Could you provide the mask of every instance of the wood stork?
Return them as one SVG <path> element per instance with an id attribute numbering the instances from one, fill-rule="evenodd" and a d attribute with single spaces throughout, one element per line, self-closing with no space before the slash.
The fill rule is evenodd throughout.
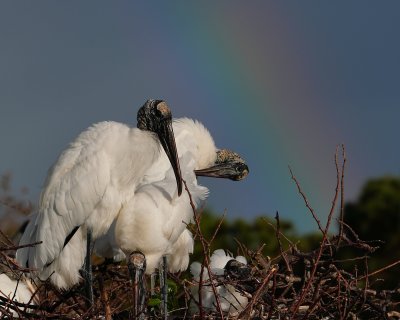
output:
<path id="1" fill-rule="evenodd" d="M 13 279 L 11 273 L 10 276 L 3 272 L 0 276 L 0 297 L 6 298 L 12 301 L 23 304 L 28 305 L 34 305 L 35 303 L 32 297 L 35 291 L 32 285 L 24 279 Z M 2 298 L 0 301 L 0 318 L 6 318 L 8 314 L 14 317 L 18 317 L 19 313 L 17 310 L 17 308 L 22 311 L 25 307 L 14 305 L 8 305 Z"/>
<path id="2" fill-rule="evenodd" d="M 182 191 L 181 175 L 172 126 L 171 111 L 163 100 L 148 100 L 137 112 L 137 128 L 114 122 L 102 122 L 94 125 L 79 135 L 61 154 L 49 172 L 40 198 L 38 212 L 35 219 L 29 224 L 20 242 L 25 244 L 43 241 L 40 245 L 17 250 L 17 259 L 21 265 L 36 269 L 41 280 L 49 278 L 54 285 L 60 288 L 69 288 L 80 280 L 79 271 L 85 263 L 85 277 L 90 281 L 91 274 L 90 257 L 91 240 L 97 238 L 106 232 L 120 211 L 134 196 L 145 173 L 157 160 L 162 146 L 172 168 L 176 182 L 174 188 L 178 197 Z M 87 293 L 92 302 L 91 285 Z"/>
<path id="3" fill-rule="evenodd" d="M 224 277 L 227 265 L 233 262 L 243 265 L 247 265 L 247 261 L 245 257 L 241 256 L 233 257 L 222 249 L 219 249 L 214 251 L 210 259 L 210 266 L 213 277 L 213 281 L 215 285 L 216 292 L 219 298 L 221 310 L 228 313 L 231 316 L 237 316 L 247 305 L 249 299 L 236 290 L 234 286 L 228 283 L 224 283 L 224 281 L 220 284 L 217 278 L 221 278 L 224 280 Z M 213 290 L 211 286 L 207 268 L 204 266 L 202 278 L 203 283 L 201 292 L 202 296 L 202 306 L 206 311 L 217 310 L 217 302 Z M 198 262 L 193 262 L 190 267 L 190 270 L 194 280 L 197 284 L 200 280 L 202 265 Z M 198 300 L 192 302 L 190 308 L 193 313 L 198 313 Z M 192 287 L 192 294 L 195 299 L 199 297 L 199 288 L 197 285 Z"/>
<path id="4" fill-rule="evenodd" d="M 150 274 L 158 267 L 163 255 L 171 255 L 173 263 L 169 267 L 171 273 L 186 270 L 188 266 L 188 259 L 182 257 L 189 253 L 193 246 L 193 241 L 189 231 L 185 231 L 188 223 L 192 222 L 193 213 L 188 194 L 184 193 L 179 198 L 174 187 L 174 179 L 172 170 L 168 165 L 168 159 L 162 154 L 152 167 L 148 169 L 133 198 L 125 204 L 107 234 L 96 241 L 95 246 L 95 251 L 98 255 L 119 261 L 122 257 L 122 252 L 128 254 L 134 251 L 142 251 L 146 257 L 146 273 Z M 195 207 L 199 206 L 208 195 L 208 189 L 198 184 L 196 176 L 208 176 L 240 180 L 247 176 L 248 168 L 244 161 L 238 154 L 226 149 L 219 150 L 215 146 L 214 140 L 207 129 L 200 122 L 187 118 L 173 120 L 173 127 L 182 175 L 191 194 Z M 176 253 L 181 251 L 186 253 L 180 255 Z M 178 259 L 183 261 L 178 263 Z"/>
<path id="5" fill-rule="evenodd" d="M 159 159 L 146 173 L 145 177 L 130 202 L 125 204 L 108 234 L 95 244 L 95 253 L 116 260 L 116 256 L 121 257 L 121 252 L 115 249 L 116 244 L 129 258 L 130 253 L 139 251 L 143 253 L 146 259 L 145 274 L 152 274 L 159 266 L 164 256 L 169 256 L 168 268 L 170 272 L 184 271 L 188 268 L 189 260 L 189 254 L 193 252 L 193 238 L 186 226 L 193 218 L 193 212 L 188 194 L 184 192 L 181 197 L 178 197 L 174 183 L 173 173 L 168 164 L 168 159 L 162 154 Z M 248 168 L 239 155 L 226 149 L 218 150 L 210 133 L 200 122 L 185 118 L 173 120 L 173 129 L 182 173 L 182 177 L 185 181 L 195 206 L 197 208 L 208 195 L 208 189 L 197 182 L 196 175 L 228 178 L 234 180 L 242 180 L 248 173 Z M 136 280 L 142 276 L 135 275 Z M 141 267 L 139 271 L 145 271 Z"/>
<path id="6" fill-rule="evenodd" d="M 106 236 L 100 238 L 95 245 L 95 252 L 101 256 L 110 258 L 114 257 L 118 261 L 122 257 L 121 252 L 116 247 L 120 248 L 126 255 L 134 251 L 142 251 L 146 257 L 146 273 L 150 274 L 158 267 L 162 256 L 175 254 L 180 251 L 185 252 L 185 254 L 174 256 L 174 263 L 169 266 L 171 272 L 187 270 L 188 264 L 188 259 L 182 257 L 188 254 L 193 246 L 193 241 L 189 231 L 185 231 L 188 223 L 192 222 L 193 213 L 188 194 L 184 193 L 179 198 L 173 183 L 174 179 L 172 170 L 168 166 L 168 159 L 161 154 L 157 162 L 147 171 L 143 180 L 137 189 L 134 197 L 122 207 L 121 211 Z M 242 180 L 248 173 L 248 168 L 244 161 L 238 154 L 226 149 L 218 150 L 209 132 L 200 122 L 185 118 L 173 120 L 173 127 L 183 179 L 185 180 L 196 208 L 205 200 L 209 192 L 207 188 L 198 184 L 195 176 L 208 176 L 226 178 L 234 180 Z M 183 261 L 178 263 L 178 259 Z"/>

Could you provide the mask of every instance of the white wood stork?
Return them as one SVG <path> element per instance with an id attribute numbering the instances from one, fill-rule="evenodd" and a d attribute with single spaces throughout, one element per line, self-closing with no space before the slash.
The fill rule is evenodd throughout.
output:
<path id="1" fill-rule="evenodd" d="M 35 303 L 32 297 L 35 291 L 33 286 L 27 282 L 25 278 L 19 279 L 13 279 L 5 273 L 0 273 L 0 297 L 6 298 L 18 303 L 34 305 Z M 0 309 L 0 318 L 7 318 L 7 315 L 11 315 L 14 317 L 18 317 L 18 312 L 16 308 L 20 309 L 22 311 L 24 307 L 16 305 L 8 305 L 4 300 L 0 300 L 0 305 L 4 311 L 2 313 Z"/>
<path id="2" fill-rule="evenodd" d="M 184 192 L 181 197 L 178 197 L 174 183 L 173 173 L 168 164 L 168 160 L 163 154 L 146 173 L 142 182 L 138 187 L 134 197 L 129 202 L 125 204 L 106 236 L 101 237 L 95 244 L 95 252 L 101 256 L 119 261 L 123 255 L 120 250 L 128 255 L 134 251 L 142 251 L 146 257 L 146 274 L 152 274 L 159 265 L 163 255 L 171 255 L 170 273 L 187 270 L 189 260 L 187 256 L 193 250 L 193 240 L 190 233 L 186 228 L 187 224 L 193 221 L 193 213 L 188 194 Z M 248 168 L 239 155 L 226 149 L 218 150 L 209 132 L 200 122 L 185 118 L 173 120 L 173 127 L 182 175 L 191 194 L 195 207 L 199 206 L 208 195 L 208 189 L 198 184 L 196 176 L 207 176 L 242 180 L 248 173 Z"/>
<path id="3" fill-rule="evenodd" d="M 219 277 L 224 278 L 226 265 L 233 260 L 238 263 L 243 265 L 247 265 L 247 261 L 245 257 L 241 256 L 233 257 L 222 249 L 216 249 L 213 253 L 210 259 L 210 268 L 213 275 L 213 280 L 216 288 L 216 292 L 219 298 L 221 310 L 227 313 L 231 316 L 237 316 L 247 305 L 249 299 L 239 292 L 230 284 L 219 284 L 218 282 L 214 277 Z M 202 279 L 203 283 L 201 294 L 202 294 L 202 307 L 206 310 L 217 310 L 217 302 L 212 288 L 210 282 L 208 272 L 206 267 L 204 267 Z M 190 267 L 190 271 L 193 276 L 194 281 L 199 282 L 202 268 L 200 262 L 193 262 Z M 191 288 L 193 297 L 197 300 L 199 296 L 198 286 L 194 286 Z M 190 307 L 193 313 L 198 313 L 198 307 L 197 303 L 193 301 Z"/>
<path id="4" fill-rule="evenodd" d="M 119 261 L 122 257 L 121 250 L 126 254 L 136 251 L 142 251 L 146 257 L 146 273 L 150 274 L 158 267 L 163 255 L 172 255 L 169 265 L 170 272 L 176 272 L 186 270 L 188 266 L 188 258 L 183 257 L 193 249 L 193 241 L 188 230 L 186 230 L 186 225 L 193 221 L 193 213 L 188 194 L 184 193 L 181 197 L 177 195 L 172 171 L 168 165 L 168 160 L 163 154 L 146 173 L 133 198 L 123 206 L 120 213 L 107 234 L 96 241 L 95 251 L 98 255 Z M 248 168 L 243 159 L 237 154 L 227 149 L 218 150 L 215 146 L 214 141 L 207 129 L 200 122 L 185 118 L 173 120 L 173 127 L 183 180 L 185 180 L 196 208 L 208 195 L 208 189 L 198 184 L 196 176 L 208 176 L 240 180 L 247 176 Z"/>
<path id="5" fill-rule="evenodd" d="M 17 259 L 20 264 L 38 270 L 38 276 L 42 279 L 50 278 L 53 284 L 60 288 L 69 288 L 80 280 L 79 270 L 83 267 L 85 254 L 87 258 L 85 263 L 87 280 L 91 281 L 90 250 L 91 240 L 97 238 L 107 232 L 111 224 L 121 210 L 135 195 L 138 185 L 142 182 L 144 175 L 159 158 L 161 146 L 163 147 L 172 167 L 176 182 L 174 189 L 178 196 L 182 193 L 181 175 L 172 126 L 171 113 L 165 102 L 160 100 L 148 100 L 139 110 L 137 116 L 137 128 L 114 122 L 102 122 L 94 125 L 79 135 L 60 156 L 49 172 L 42 192 L 36 217 L 28 226 L 19 243 L 26 244 L 42 241 L 40 245 L 17 250 Z M 90 300 L 93 300 L 90 286 L 87 293 Z"/>
<path id="6" fill-rule="evenodd" d="M 146 172 L 145 177 L 133 197 L 121 210 L 108 234 L 95 244 L 95 252 L 100 255 L 117 260 L 122 257 L 121 251 L 115 249 L 116 245 L 124 252 L 130 261 L 130 255 L 133 251 L 135 255 L 134 261 L 138 261 L 137 251 L 142 252 L 146 260 L 146 268 L 142 267 L 142 257 L 140 261 L 138 271 L 152 274 L 159 266 L 164 256 L 169 256 L 168 268 L 170 272 L 183 271 L 187 269 L 189 261 L 189 254 L 193 252 L 193 239 L 191 234 L 185 226 L 193 220 L 193 212 L 188 194 L 184 192 L 180 198 L 177 194 L 172 170 L 169 166 L 167 157 L 162 154 L 157 162 Z M 173 120 L 173 128 L 182 174 L 196 208 L 208 196 L 208 189 L 197 183 L 196 175 L 226 178 L 234 180 L 242 180 L 248 173 L 248 168 L 240 156 L 233 152 L 225 149 L 219 151 L 215 146 L 214 141 L 207 129 L 200 122 L 185 118 Z M 132 275 L 137 279 L 141 279 L 143 275 Z M 165 284 L 161 286 L 165 288 Z"/>
<path id="7" fill-rule="evenodd" d="M 185 193 L 178 197 L 172 182 L 173 178 L 171 169 L 166 166 L 166 158 L 162 155 L 159 160 L 147 173 L 134 198 L 121 211 L 117 219 L 115 227 L 116 242 L 126 254 L 136 250 L 143 252 L 146 257 L 146 273 L 152 273 L 158 266 L 162 256 L 172 254 L 174 245 L 186 228 L 186 224 L 192 222 L 193 213 L 188 194 Z M 197 183 L 196 175 L 230 178 L 236 180 L 247 175 L 248 169 L 242 158 L 227 150 L 217 150 L 213 139 L 207 129 L 199 122 L 186 118 L 174 120 L 173 125 L 183 178 L 186 182 L 196 208 L 208 195 L 208 189 Z M 172 272 L 187 270 L 188 264 L 184 264 L 170 270 Z"/>

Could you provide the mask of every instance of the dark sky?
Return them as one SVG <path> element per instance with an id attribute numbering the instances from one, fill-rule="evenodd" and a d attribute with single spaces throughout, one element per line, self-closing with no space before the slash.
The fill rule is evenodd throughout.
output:
<path id="1" fill-rule="evenodd" d="M 368 178 L 388 174 L 399 174 L 400 152 L 398 141 L 400 113 L 400 46 L 398 38 L 400 27 L 400 1 L 304 2 L 291 1 L 271 2 L 255 1 L 250 4 L 236 1 L 198 2 L 168 1 L 131 2 L 89 1 L 82 2 L 60 1 L 1 1 L 0 6 L 0 143 L 1 149 L 0 172 L 12 171 L 16 194 L 23 185 L 30 189 L 29 199 L 36 202 L 48 168 L 70 141 L 91 124 L 103 120 L 114 120 L 136 125 L 136 110 L 149 98 L 161 98 L 167 101 L 176 117 L 185 116 L 198 119 L 208 127 L 218 146 L 230 148 L 242 154 L 249 164 L 250 176 L 242 182 L 200 180 L 212 190 L 208 205 L 221 214 L 226 210 L 227 216 L 251 218 L 262 214 L 272 216 L 278 211 L 283 218 L 293 220 L 302 232 L 316 229 L 290 178 L 288 164 L 292 167 L 312 205 L 323 220 L 329 210 L 334 191 L 336 174 L 333 159 L 336 145 L 345 143 L 348 160 L 346 175 L 346 200 L 355 199 L 362 185 Z"/>

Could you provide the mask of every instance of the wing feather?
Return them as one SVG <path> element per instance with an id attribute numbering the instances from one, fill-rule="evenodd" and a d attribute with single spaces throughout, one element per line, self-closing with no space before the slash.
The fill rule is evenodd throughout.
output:
<path id="1" fill-rule="evenodd" d="M 78 136 L 60 156 L 54 166 L 50 169 L 41 195 L 37 217 L 30 225 L 29 232 L 23 238 L 24 244 L 40 241 L 44 241 L 42 244 L 28 249 L 28 253 L 22 251 L 19 255 L 23 260 L 27 260 L 30 267 L 41 269 L 58 257 L 68 236 L 76 228 L 83 224 L 97 207 L 103 207 L 109 210 L 120 210 L 117 204 L 114 209 L 112 203 L 102 204 L 105 193 L 112 187 L 110 175 L 112 163 L 108 157 L 107 150 L 112 141 L 113 131 L 117 132 L 127 130 L 127 126 L 110 122 L 104 122 L 93 126 Z M 23 265 L 26 261 L 21 261 Z"/>

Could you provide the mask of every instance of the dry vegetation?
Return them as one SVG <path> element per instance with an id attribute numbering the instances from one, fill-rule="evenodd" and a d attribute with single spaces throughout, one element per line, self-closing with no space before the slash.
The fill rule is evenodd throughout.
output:
<path id="1" fill-rule="evenodd" d="M 213 281 L 199 281 L 204 285 L 211 285 L 215 293 L 217 286 L 231 284 L 240 292 L 249 298 L 249 304 L 235 317 L 242 319 L 400 319 L 400 288 L 389 290 L 374 290 L 374 282 L 382 271 L 400 263 L 400 260 L 380 270 L 368 271 L 368 256 L 374 254 L 376 243 L 368 243 L 360 239 L 351 228 L 343 222 L 343 205 L 345 157 L 343 146 L 339 163 L 339 151 L 335 155 L 337 183 L 326 225 L 322 225 L 308 201 L 292 171 L 291 176 L 310 213 L 313 217 L 322 236 L 320 246 L 309 252 L 302 252 L 281 232 L 278 212 L 274 226 L 276 240 L 280 249 L 279 255 L 271 258 L 262 254 L 263 246 L 254 251 L 248 249 L 246 245 L 237 241 L 238 252 L 248 259 L 248 272 L 227 271 L 224 277 L 214 277 L 209 267 L 210 259 L 210 247 L 214 238 L 218 236 L 219 226 L 215 226 L 215 234 L 207 240 L 202 234 L 201 213 L 194 212 L 196 222 L 190 227 L 197 241 L 201 243 L 205 268 Z M 131 313 L 132 297 L 131 288 L 126 265 L 99 263 L 94 267 L 94 294 L 97 302 L 90 308 L 85 298 L 83 286 L 77 286 L 66 292 L 60 292 L 48 282 L 35 283 L 35 293 L 32 299 L 34 304 L 19 304 L 9 299 L 0 297 L 0 314 L 6 317 L 11 315 L 11 310 L 17 311 L 21 318 L 54 319 L 120 319 L 135 318 Z M 227 315 L 222 312 L 220 298 L 216 297 L 215 311 L 210 311 L 203 308 L 200 296 L 196 298 L 200 312 L 191 315 L 188 307 L 193 299 L 190 288 L 192 284 L 189 274 L 170 274 L 170 294 L 169 319 L 228 319 Z M 17 247 L 10 238 L 1 231 L 0 240 L 0 269 L 21 280 L 27 270 L 17 265 L 13 259 Z M 359 260 L 365 261 L 366 272 L 359 272 L 356 267 L 351 271 L 345 271 L 341 266 L 340 251 L 349 248 L 356 248 L 360 255 L 345 259 L 349 262 Z M 159 302 L 159 297 L 156 292 L 154 297 L 150 297 L 148 305 L 148 318 L 162 318 Z M 338 234 L 331 236 L 330 231 L 336 208 L 340 213 Z"/>

